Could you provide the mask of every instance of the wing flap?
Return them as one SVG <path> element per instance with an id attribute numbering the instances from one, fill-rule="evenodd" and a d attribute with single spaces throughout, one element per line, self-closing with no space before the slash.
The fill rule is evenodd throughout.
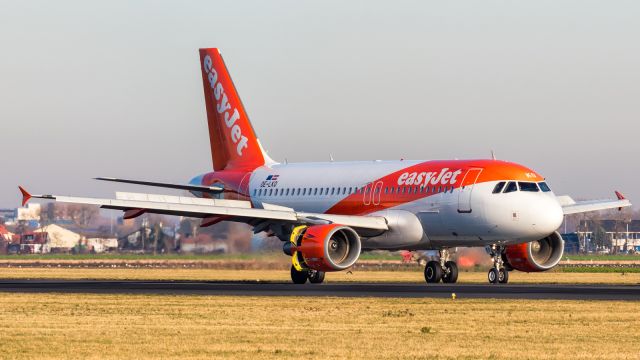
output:
<path id="1" fill-rule="evenodd" d="M 248 201 L 219 199 L 211 199 L 191 197 L 187 197 L 155 194 L 138 193 L 122 192 L 116 192 L 116 200 L 126 200 L 143 201 L 167 203 L 173 203 L 189 205 L 223 206 L 242 208 L 252 208 L 251 203 Z"/>

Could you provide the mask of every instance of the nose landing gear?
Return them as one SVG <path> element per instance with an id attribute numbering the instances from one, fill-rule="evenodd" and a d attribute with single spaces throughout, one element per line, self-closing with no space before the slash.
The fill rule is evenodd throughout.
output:
<path id="1" fill-rule="evenodd" d="M 504 265 L 504 262 L 502 258 L 502 253 L 505 247 L 495 244 L 487 247 L 487 251 L 492 258 L 494 265 L 488 272 L 488 280 L 490 284 L 497 284 L 499 283 L 504 284 L 508 283 L 509 273 L 507 269 Z"/>
<path id="2" fill-rule="evenodd" d="M 440 258 L 439 261 L 430 261 L 425 265 L 424 276 L 427 283 L 437 283 L 441 281 L 444 283 L 456 283 L 458 276 L 458 268 L 455 261 L 450 260 L 450 253 L 449 249 L 443 249 L 439 251 Z"/>

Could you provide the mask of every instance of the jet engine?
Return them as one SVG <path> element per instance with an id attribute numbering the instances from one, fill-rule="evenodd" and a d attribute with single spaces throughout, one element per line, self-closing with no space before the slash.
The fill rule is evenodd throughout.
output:
<path id="1" fill-rule="evenodd" d="M 506 266 L 509 269 L 514 269 L 525 272 L 539 272 L 548 270 L 556 266 L 561 259 L 564 251 L 564 241 L 558 232 L 555 232 L 550 235 L 540 240 L 519 244 L 506 246 L 505 250 L 502 256 Z"/>
<path id="2" fill-rule="evenodd" d="M 337 224 L 327 224 L 323 225 L 313 225 L 302 230 L 292 238 L 290 243 L 285 243 L 284 252 L 297 258 L 293 260 L 306 267 L 315 270 L 327 272 L 344 270 L 350 267 L 356 262 L 359 257 L 361 249 L 361 243 L 359 235 L 349 227 Z"/>

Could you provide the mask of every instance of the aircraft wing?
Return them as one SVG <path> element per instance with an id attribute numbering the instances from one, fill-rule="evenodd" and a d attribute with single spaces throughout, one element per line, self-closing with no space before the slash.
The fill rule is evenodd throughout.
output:
<path id="1" fill-rule="evenodd" d="M 211 193 L 219 193 L 224 191 L 223 187 L 213 186 L 209 186 L 186 184 L 182 184 L 166 183 L 146 181 L 139 180 L 121 179 L 109 177 L 98 177 L 94 179 L 96 180 L 107 181 L 140 185 L 158 187 L 200 192 Z"/>
<path id="2" fill-rule="evenodd" d="M 57 202 L 94 205 L 107 209 L 125 210 L 125 218 L 132 218 L 145 213 L 151 213 L 201 218 L 205 219 L 209 218 L 238 219 L 248 222 L 252 220 L 269 220 L 305 224 L 337 223 L 343 225 L 361 229 L 384 231 L 389 229 L 385 218 L 378 216 L 358 216 L 297 212 L 289 208 L 265 204 L 264 208 L 253 208 L 250 202 L 246 201 L 196 198 L 175 196 L 132 193 L 117 193 L 116 199 L 90 198 L 53 195 L 32 195 L 20 187 L 23 197 L 23 205 L 31 198 L 51 199 Z"/>
<path id="3" fill-rule="evenodd" d="M 624 207 L 632 206 L 631 205 L 630 201 L 624 197 L 621 193 L 616 191 L 617 200 L 610 199 L 602 200 L 580 201 L 575 201 L 569 196 L 558 196 L 557 198 L 562 208 L 565 215 L 601 210 L 617 208 L 620 210 Z"/>

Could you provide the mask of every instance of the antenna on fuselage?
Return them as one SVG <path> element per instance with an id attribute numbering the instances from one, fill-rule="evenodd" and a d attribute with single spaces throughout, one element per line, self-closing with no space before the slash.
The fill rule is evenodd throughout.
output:
<path id="1" fill-rule="evenodd" d="M 333 162 L 334 162 L 334 159 L 332 154 L 330 154 L 330 161 Z"/>
<path id="2" fill-rule="evenodd" d="M 495 153 L 493 149 L 491 149 L 491 156 L 492 160 L 497 160 L 495 154 Z"/>

